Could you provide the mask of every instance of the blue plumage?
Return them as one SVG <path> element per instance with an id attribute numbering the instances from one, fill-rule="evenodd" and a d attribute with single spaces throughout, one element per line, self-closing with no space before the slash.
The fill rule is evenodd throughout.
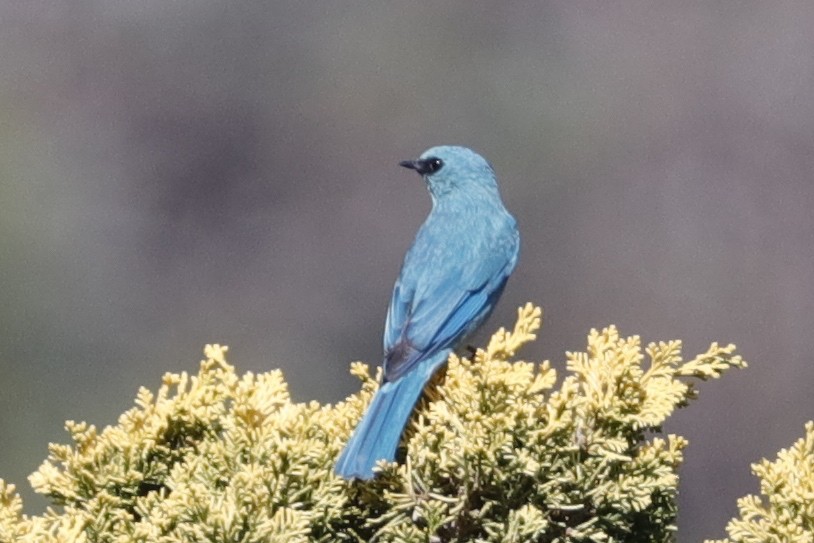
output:
<path id="1" fill-rule="evenodd" d="M 519 247 L 519 236 L 515 221 L 502 204 L 493 170 L 483 158 L 467 148 L 454 146 L 429 148 L 418 160 L 401 162 L 401 165 L 418 171 L 426 181 L 432 197 L 432 209 L 406 255 L 400 275 L 396 282 L 387 316 L 384 335 L 384 373 L 383 382 L 336 464 L 335 473 L 346 478 L 369 479 L 373 477 L 373 468 L 378 460 L 393 461 L 403 431 L 415 405 L 429 379 L 446 361 L 453 348 L 482 324 L 491 312 L 516 264 Z"/>

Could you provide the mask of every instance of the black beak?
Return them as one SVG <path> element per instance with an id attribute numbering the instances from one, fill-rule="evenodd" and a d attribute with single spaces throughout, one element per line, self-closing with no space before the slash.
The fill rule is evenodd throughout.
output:
<path id="1" fill-rule="evenodd" d="M 401 161 L 399 165 L 406 168 L 414 170 L 423 176 L 431 173 L 429 166 L 428 161 L 418 159 L 420 160 L 409 160 Z"/>

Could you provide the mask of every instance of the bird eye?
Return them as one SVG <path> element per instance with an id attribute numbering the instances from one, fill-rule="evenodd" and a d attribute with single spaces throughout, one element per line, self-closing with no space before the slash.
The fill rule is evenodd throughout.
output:
<path id="1" fill-rule="evenodd" d="M 438 158 L 431 158 L 426 161 L 428 173 L 432 174 L 436 172 L 442 168 L 444 164 L 442 160 Z"/>

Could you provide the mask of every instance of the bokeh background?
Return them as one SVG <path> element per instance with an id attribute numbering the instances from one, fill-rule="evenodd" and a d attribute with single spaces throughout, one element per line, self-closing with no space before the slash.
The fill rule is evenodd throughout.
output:
<path id="1" fill-rule="evenodd" d="M 493 163 L 522 233 L 521 261 L 485 333 L 513 322 L 516 307 L 529 300 L 544 305 L 546 316 L 539 342 L 524 355 L 563 367 L 564 351 L 583 348 L 588 329 L 613 323 L 647 341 L 683 338 L 688 356 L 705 349 L 711 341 L 735 342 L 752 367 L 701 387 L 701 397 L 666 426 L 691 440 L 682 472 L 679 541 L 721 536 L 739 495 L 758 490 L 748 465 L 794 442 L 814 415 L 814 293 L 814 2 L 477 2 L 256 2 L 136 0 L 79 0 L 72 2 L 1 2 L 0 16 L 0 476 L 21 486 L 31 514 L 44 508 L 24 479 L 46 457 L 48 441 L 65 442 L 64 419 L 85 420 L 103 427 L 131 406 L 139 385 L 157 388 L 164 371 L 195 371 L 205 342 L 227 343 L 239 371 L 283 368 L 297 400 L 337 401 L 358 387 L 346 370 L 353 359 L 378 363 L 385 308 L 404 253 L 430 206 L 421 179 L 395 165 L 435 144 L 458 143 L 476 148 Z"/>

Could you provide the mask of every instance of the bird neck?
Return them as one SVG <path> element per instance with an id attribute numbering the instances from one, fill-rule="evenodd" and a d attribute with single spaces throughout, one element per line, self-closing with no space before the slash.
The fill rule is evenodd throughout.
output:
<path id="1" fill-rule="evenodd" d="M 468 187 L 467 190 L 452 190 L 439 193 L 431 191 L 431 194 L 434 212 L 443 212 L 447 211 L 456 212 L 467 212 L 482 209 L 493 209 L 496 207 L 503 207 L 502 201 L 496 188 L 490 187 L 482 187 L 472 188 Z"/>

